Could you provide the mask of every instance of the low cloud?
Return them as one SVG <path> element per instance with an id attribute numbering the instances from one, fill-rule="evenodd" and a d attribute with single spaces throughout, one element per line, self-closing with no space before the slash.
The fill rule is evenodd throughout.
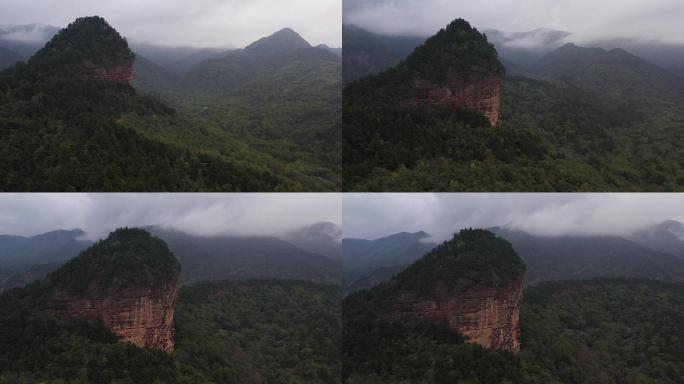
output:
<path id="1" fill-rule="evenodd" d="M 490 194 L 479 193 L 475 194 L 344 194 L 343 199 L 343 236 L 373 239 L 403 231 L 413 232 L 423 230 L 431 234 L 434 240 L 440 241 L 448 239 L 454 233 L 463 228 L 470 227 L 486 228 L 496 226 L 503 226 L 539 235 L 625 235 L 649 225 L 670 219 L 684 220 L 684 194 Z"/>
<path id="2" fill-rule="evenodd" d="M 316 222 L 327 221 L 341 225 L 341 194 L 261 194 L 257 193 L 235 194 L 147 194 L 77 194 L 55 193 L 51 194 L 0 194 L 0 234 L 33 235 L 59 229 L 70 229 L 79 228 L 87 232 L 90 239 L 98 238 L 110 231 L 122 226 L 137 227 L 157 225 L 201 236 L 225 235 L 258 236 L 278 236 L 293 230 Z"/>
<path id="3" fill-rule="evenodd" d="M 540 28 L 546 28 L 571 32 L 574 42 L 580 43 L 600 39 L 629 38 L 684 43 L 684 36 L 681 32 L 681 21 L 684 16 L 684 2 L 677 0 L 607 0 L 599 2 L 588 0 L 531 0 L 522 2 L 511 0 L 486 0 L 476 1 L 454 0 L 344 0 L 344 22 L 355 24 L 378 33 L 425 36 L 432 35 L 455 18 L 464 18 L 479 30 L 492 29 L 508 32 L 529 31 Z"/>
<path id="4" fill-rule="evenodd" d="M 62 27 L 66 26 L 77 17 L 98 15 L 103 17 L 123 35 L 133 41 L 171 46 L 220 47 L 242 47 L 260 38 L 271 34 L 285 27 L 291 27 L 313 44 L 324 43 L 333 46 L 341 46 L 341 0 L 192 0 L 33 0 L 29 1 L 0 1 L 0 24 L 20 25 L 24 24 L 41 23 Z"/>

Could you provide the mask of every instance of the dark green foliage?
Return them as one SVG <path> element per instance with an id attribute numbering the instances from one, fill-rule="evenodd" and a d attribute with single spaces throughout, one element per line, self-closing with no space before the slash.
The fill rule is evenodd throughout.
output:
<path id="1" fill-rule="evenodd" d="M 545 372 L 556 377 L 557 381 L 568 384 L 591 383 L 623 383 L 627 384 L 648 383 L 681 383 L 684 376 L 684 348 L 681 341 L 684 337 L 684 286 L 647 280 L 597 280 L 589 282 L 566 282 L 548 283 L 526 290 L 521 313 L 522 351 L 519 357 L 538 372 Z"/>
<path id="2" fill-rule="evenodd" d="M 486 350 L 479 346 L 464 343 L 463 337 L 457 332 L 446 326 L 425 321 L 405 322 L 392 322 L 379 318 L 374 311 L 368 291 L 362 291 L 343 300 L 343 381 L 349 383 L 367 384 L 396 383 L 468 383 L 477 384 L 520 383 L 523 376 L 522 363 L 509 352 L 493 350 Z"/>
<path id="3" fill-rule="evenodd" d="M 43 74 L 57 75 L 69 73 L 78 74 L 83 64 L 113 66 L 133 63 L 134 55 L 125 39 L 101 17 L 95 16 L 91 17 L 79 17 L 66 28 L 61 30 L 40 50 L 29 60 L 28 64 Z"/>
<path id="4" fill-rule="evenodd" d="M 402 108 L 396 100 L 405 92 L 406 78 L 416 74 L 403 63 L 380 75 L 367 77 L 348 85 L 343 91 L 343 185 L 345 190 L 379 191 L 678 191 L 684 187 L 684 155 L 680 132 L 684 119 L 682 111 L 684 83 L 665 71 L 620 50 L 600 51 L 597 60 L 594 50 L 567 48 L 547 59 L 539 74 L 550 82 L 513 77 L 504 78 L 501 99 L 501 121 L 495 128 L 463 116 L 458 112 L 439 110 L 425 111 Z M 419 62 L 431 65 L 430 58 L 439 58 L 438 50 L 421 56 Z"/>
<path id="5" fill-rule="evenodd" d="M 448 74 L 453 71 L 467 81 L 476 79 L 478 75 L 502 74 L 506 71 L 498 58 L 497 52 L 493 45 L 487 41 L 487 37 L 479 32 L 463 19 L 456 19 L 435 35 L 426 40 L 424 44 L 417 47 L 398 67 L 400 72 L 405 70 L 414 78 L 427 79 L 436 84 L 446 84 Z"/>
<path id="6" fill-rule="evenodd" d="M 525 270 L 525 265 L 514 250 L 509 242 L 488 231 L 480 229 L 463 229 L 450 240 L 436 247 L 391 280 L 388 284 L 379 287 L 378 291 L 394 294 L 398 292 L 407 292 L 425 295 L 432 293 L 437 282 L 444 282 L 446 288 L 457 293 L 472 287 L 483 286 L 497 286 L 514 280 L 522 275 Z"/>
<path id="7" fill-rule="evenodd" d="M 45 382 L 70 384 L 149 383 L 178 383 L 172 358 L 163 352 L 141 349 L 128 344 L 118 343 L 116 336 L 97 322 L 90 320 L 74 319 L 67 321 L 52 319 L 37 319 L 21 317 L 9 314 L 4 307 L 0 319 L 0 383 L 4 384 Z"/>
<path id="8" fill-rule="evenodd" d="M 267 171 L 252 167 L 226 162 L 208 153 L 190 153 L 143 137 L 135 131 L 121 126 L 116 120 L 124 112 L 147 116 L 172 116 L 174 111 L 155 99 L 137 95 L 132 88 L 122 85 L 113 85 L 85 82 L 76 77 L 44 77 L 26 64 L 0 74 L 0 153 L 5 160 L 0 167 L 0 183 L 5 191 L 91 191 L 210 190 L 214 191 L 253 190 L 274 190 L 280 179 Z"/>
<path id="9" fill-rule="evenodd" d="M 336 100 L 328 95 L 337 89 L 337 107 L 318 113 L 307 110 L 303 99 L 296 112 L 283 108 L 251 114 L 247 118 L 271 129 L 271 122 L 263 116 L 287 115 L 300 125 L 305 132 L 298 136 L 305 144 L 293 151 L 295 145 L 281 137 L 267 137 L 262 143 L 275 151 L 265 151 L 242 139 L 243 132 L 227 134 L 226 129 L 210 121 L 179 116 L 175 110 L 153 97 L 139 95 L 132 87 L 121 84 L 107 84 L 81 79 L 83 65 L 115 65 L 130 62 L 133 58 L 125 40 L 100 18 L 82 18 L 63 30 L 26 64 L 18 65 L 0 73 L 0 156 L 4 160 L 0 166 L 0 185 L 4 191 L 288 191 L 339 189 L 339 163 L 340 149 L 318 151 L 332 166 L 322 166 L 308 155 L 300 156 L 310 144 L 329 144 L 339 136 L 339 127 L 331 123 L 322 129 L 318 122 L 339 120 L 339 89 L 329 83 L 324 84 L 327 98 L 313 98 L 327 107 Z M 228 115 L 220 114 L 221 121 L 236 123 L 245 120 L 239 115 L 240 107 L 235 107 Z M 284 97 L 296 99 L 305 91 L 306 83 Z"/>
<path id="10" fill-rule="evenodd" d="M 48 275 L 46 280 L 50 283 L 52 290 L 64 290 L 72 292 L 83 292 L 95 282 L 98 288 L 106 292 L 113 292 L 131 286 L 150 286 L 174 279 L 180 272 L 180 264 L 176 258 L 170 251 L 166 243 L 162 240 L 141 229 L 130 228 L 122 228 L 113 232 L 105 239 L 99 241 L 84 251 L 77 257 L 70 260 L 55 272 Z"/>
<path id="11" fill-rule="evenodd" d="M 684 286 L 647 280 L 612 279 L 578 282 L 574 281 L 547 283 L 525 290 L 521 312 L 522 351 L 516 356 L 503 351 L 485 350 L 477 346 L 464 344 L 459 333 L 442 326 L 421 322 L 388 322 L 377 317 L 369 291 L 362 291 L 347 298 L 343 303 L 343 376 L 346 383 L 496 383 L 553 384 L 616 383 L 632 384 L 653 383 L 681 383 L 684 372 L 684 351 L 681 341 L 684 336 Z"/>
<path id="12" fill-rule="evenodd" d="M 179 364 L 204 377 L 206 382 L 219 383 L 336 383 L 340 382 L 340 292 L 338 286 L 320 286 L 306 283 L 274 281 L 254 281 L 235 283 L 202 283 L 181 289 L 176 315 L 176 347 L 174 355 Z"/>
<path id="13" fill-rule="evenodd" d="M 251 281 L 238 283 L 207 283 L 181 288 L 175 312 L 175 351 L 171 354 L 145 349 L 118 342 L 116 336 L 97 322 L 79 319 L 63 320 L 34 318 L 31 313 L 34 307 L 27 307 L 16 290 L 0 295 L 0 384 L 40 382 L 78 384 L 138 383 L 142 384 L 205 383 L 336 383 L 340 381 L 340 293 L 338 287 L 296 282 L 268 281 Z"/>

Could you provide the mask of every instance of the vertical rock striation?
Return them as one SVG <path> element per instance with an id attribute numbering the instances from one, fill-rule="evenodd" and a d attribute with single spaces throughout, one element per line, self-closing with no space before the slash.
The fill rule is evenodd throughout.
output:
<path id="1" fill-rule="evenodd" d="M 520 351 L 520 338 L 519 323 L 525 265 L 508 241 L 495 236 L 492 232 L 478 229 L 467 229 L 461 231 L 450 240 L 433 249 L 387 283 L 371 289 L 370 295 L 380 318 L 393 322 L 409 322 L 413 320 L 424 320 L 445 324 L 461 333 L 467 342 L 481 345 L 482 347 L 507 350 L 515 353 Z"/>
<path id="2" fill-rule="evenodd" d="M 103 294 L 95 282 L 82 294 L 76 295 L 63 291 L 57 292 L 44 308 L 44 315 L 66 318 L 81 317 L 102 321 L 103 325 L 120 337 L 122 341 L 131 343 L 139 347 L 155 349 L 172 352 L 174 344 L 173 335 L 173 323 L 174 309 L 178 288 L 178 274 L 173 279 L 151 286 L 132 286 L 111 294 Z"/>
<path id="3" fill-rule="evenodd" d="M 502 79 L 501 75 L 494 73 L 487 74 L 477 79 L 466 81 L 454 72 L 450 72 L 446 85 L 438 85 L 423 79 L 413 80 L 410 93 L 400 102 L 403 107 L 433 106 L 442 106 L 457 109 L 468 109 L 479 113 L 486 117 L 492 126 L 497 126 L 500 116 L 500 90 Z"/>
<path id="4" fill-rule="evenodd" d="M 520 305 L 522 298 L 523 274 L 501 286 L 481 287 L 474 287 L 456 295 L 450 295 L 443 284 L 438 284 L 431 298 L 424 298 L 409 294 L 404 294 L 397 296 L 386 302 L 384 312 L 386 318 L 395 321 L 417 318 L 448 324 L 452 328 L 457 330 L 471 343 L 478 344 L 486 348 L 504 349 L 516 353 L 520 351 L 520 330 L 519 318 Z"/>
<path id="5" fill-rule="evenodd" d="M 133 67 L 133 60 L 122 64 L 106 66 L 104 65 L 98 65 L 87 61 L 83 63 L 80 75 L 82 79 L 87 80 L 116 84 L 131 85 L 133 74 L 132 75 Z"/>
<path id="6" fill-rule="evenodd" d="M 74 318 L 81 317 L 100 321 L 123 341 L 131 343 L 139 347 L 156 349 L 168 352 L 173 351 L 173 320 L 180 273 L 180 264 L 165 242 L 143 230 L 123 228 L 115 231 L 107 238 L 99 241 L 68 262 L 34 287 L 40 298 L 39 313 L 42 317 Z"/>

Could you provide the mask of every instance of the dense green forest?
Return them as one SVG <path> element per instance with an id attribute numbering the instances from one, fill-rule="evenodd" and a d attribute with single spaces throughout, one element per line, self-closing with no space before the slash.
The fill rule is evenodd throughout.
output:
<path id="1" fill-rule="evenodd" d="M 124 39 L 100 17 L 79 18 L 61 31 L 25 64 L 18 64 L 0 73 L 0 155 L 5 160 L 0 167 L 0 185 L 7 191 L 273 191 L 338 190 L 340 170 L 339 122 L 340 118 L 339 98 L 340 70 L 339 58 L 327 61 L 301 56 L 292 59 L 289 66 L 269 69 L 268 75 L 244 84 L 231 95 L 221 95 L 204 92 L 170 91 L 162 95 L 154 89 L 145 89 L 143 93 L 127 85 L 83 80 L 82 66 L 102 65 L 108 67 L 129 64 L 134 56 Z M 315 66 L 320 76 L 305 77 Z"/>
<path id="2" fill-rule="evenodd" d="M 516 279 L 524 273 L 525 265 L 514 250 L 509 242 L 496 236 L 491 232 L 480 229 L 465 229 L 454 235 L 452 239 L 444 242 L 427 253 L 387 283 L 372 290 L 374 300 L 403 292 L 430 295 L 433 291 L 437 282 L 443 283 L 448 293 L 454 294 L 479 285 L 496 286 Z"/>
<path id="3" fill-rule="evenodd" d="M 445 32 L 440 32 L 393 69 L 349 83 L 343 90 L 343 186 L 345 190 L 372 191 L 390 190 L 399 191 L 662 191 L 681 190 L 684 183 L 682 141 L 679 132 L 683 124 L 684 82 L 649 63 L 619 51 L 606 53 L 607 58 L 597 57 L 589 49 L 560 55 L 539 68 L 539 75 L 544 81 L 506 75 L 501 88 L 501 120 L 497 127 L 490 127 L 482 116 L 472 113 L 435 108 L 430 110 L 402 108 L 397 100 L 406 93 L 407 79 L 429 76 L 432 72 L 414 64 L 413 69 L 406 64 L 418 61 L 438 72 L 440 55 L 437 46 L 450 46 L 444 41 L 431 50 L 424 48 Z M 475 33 L 463 44 L 467 47 L 478 45 L 487 53 L 484 36 Z M 590 70 L 569 72 L 578 55 Z M 486 56 L 494 62 L 497 56 Z"/>
<path id="4" fill-rule="evenodd" d="M 330 383 L 339 382 L 340 300 L 339 288 L 335 286 L 321 286 L 308 283 L 277 281 L 252 281 L 237 283 L 205 283 L 181 288 L 175 314 L 176 344 L 174 354 L 137 348 L 129 344 L 119 343 L 114 335 L 97 322 L 80 319 L 62 320 L 33 318 L 29 309 L 18 310 L 12 291 L 0 296 L 0 375 L 0 384 L 44 382 L 72 384 L 83 383 L 161 383 Z"/>
<path id="5" fill-rule="evenodd" d="M 366 291 L 348 297 L 343 303 L 343 380 L 348 383 L 506 383 L 540 384 L 545 383 L 635 383 L 680 383 L 684 374 L 684 352 L 680 341 L 684 336 L 684 286 L 648 280 L 613 279 L 546 283 L 525 290 L 521 313 L 522 350 L 518 355 L 496 350 L 487 350 L 475 345 L 464 344 L 462 336 L 447 327 L 424 323 L 396 323 L 379 319 L 364 296 Z"/>

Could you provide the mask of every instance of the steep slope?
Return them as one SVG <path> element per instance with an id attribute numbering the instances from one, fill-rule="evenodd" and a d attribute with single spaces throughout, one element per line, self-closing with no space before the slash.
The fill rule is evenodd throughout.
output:
<path id="1" fill-rule="evenodd" d="M 633 241 L 651 249 L 661 252 L 684 258 L 684 224 L 675 220 L 669 220 L 649 226 L 643 229 L 639 230 L 632 234 L 629 238 Z"/>
<path id="2" fill-rule="evenodd" d="M 519 315 L 525 266 L 508 242 L 484 230 L 463 230 L 430 252 L 386 283 L 348 296 L 343 302 L 343 380 L 347 382 L 457 382 L 476 379 L 480 382 L 500 382 L 499 376 L 521 375 L 515 368 L 517 364 L 513 354 L 520 350 Z M 475 367 L 487 366 L 487 373 Z"/>
<path id="3" fill-rule="evenodd" d="M 523 232 L 500 229 L 492 229 L 496 233 L 509 241 L 527 264 L 526 284 L 535 284 L 542 281 L 617 277 L 646 278 L 668 281 L 684 281 L 684 260 L 670 254 L 655 251 L 623 238 L 612 236 L 567 236 L 547 237 L 531 235 Z"/>
<path id="4" fill-rule="evenodd" d="M 343 80 L 345 84 L 368 75 L 376 74 L 394 66 L 407 56 L 418 46 L 424 42 L 425 38 L 419 37 L 378 35 L 357 26 L 343 23 Z"/>
<path id="5" fill-rule="evenodd" d="M 656 98 L 669 97 L 682 98 L 684 94 L 684 81 L 666 70 L 618 48 L 607 50 L 600 48 L 585 48 L 569 43 L 543 56 L 532 68 L 532 75 L 540 79 L 572 82 L 614 98 L 628 98 L 643 102 L 648 97 Z"/>
<path id="6" fill-rule="evenodd" d="M 414 233 L 400 233 L 374 240 L 344 238 L 342 242 L 342 267 L 344 286 L 344 293 L 348 294 L 361 289 L 369 288 L 382 281 L 388 280 L 407 266 L 420 258 L 438 244 L 427 241 L 430 235 L 421 231 Z"/>
<path id="7" fill-rule="evenodd" d="M 173 313 L 180 265 L 163 241 L 140 229 L 120 229 L 115 231 L 106 239 L 96 243 L 43 280 L 24 288 L 8 292 L 4 297 L 11 302 L 10 309 L 18 304 L 29 317 L 66 319 L 83 318 L 99 321 L 122 340 L 143 347 L 169 351 L 173 350 Z"/>
<path id="8" fill-rule="evenodd" d="M 298 185 L 272 173 L 266 166 L 246 160 L 232 161 L 207 153 L 207 149 L 190 151 L 143 136 L 137 131 L 121 125 L 118 119 L 124 114 L 174 122 L 175 111 L 155 98 L 138 95 L 130 85 L 132 54 L 125 40 L 100 17 L 77 18 L 68 28 L 62 30 L 25 65 L 16 66 L 0 74 L 0 152 L 5 160 L 0 167 L 0 183 L 8 191 L 63 191 L 86 190 L 90 191 L 209 190 L 274 190 L 278 184 L 281 189 L 296 189 Z"/>
<path id="9" fill-rule="evenodd" d="M 129 48 L 126 40 L 103 19 L 99 17 L 86 17 L 77 19 L 66 28 L 57 33 L 44 47 L 31 57 L 28 63 L 43 74 L 51 76 L 56 76 L 77 73 L 82 79 L 109 83 L 118 83 L 130 86 L 132 78 L 132 69 L 134 58 L 134 54 Z"/>
<path id="10" fill-rule="evenodd" d="M 340 182 L 340 148 L 341 58 L 327 49 L 312 46 L 290 29 L 285 29 L 251 44 L 243 49 L 227 51 L 202 61 L 180 76 L 175 84 L 169 87 L 157 80 L 165 78 L 164 70 L 141 66 L 137 72 L 136 84 L 144 91 L 158 95 L 172 104 L 183 117 L 183 124 L 167 123 L 154 117 L 126 118 L 126 125 L 158 140 L 195 151 L 209 151 L 236 162 L 252 162 L 277 170 L 279 175 L 290 182 L 287 190 L 338 190 Z M 188 124 L 201 128 L 199 136 L 194 129 L 189 135 Z"/>
<path id="11" fill-rule="evenodd" d="M 340 227 L 333 223 L 329 222 L 319 222 L 304 227 L 293 230 L 283 236 L 283 239 L 297 246 L 310 252 L 322 255 L 339 262 L 341 259 L 341 241 L 342 231 Z"/>
<path id="12" fill-rule="evenodd" d="M 315 49 L 292 29 L 286 28 L 261 39 L 249 45 L 243 49 L 230 52 L 221 57 L 207 60 L 202 62 L 191 70 L 184 79 L 184 88 L 194 90 L 199 89 L 203 91 L 210 90 L 218 92 L 229 91 L 262 74 L 281 66 L 295 52 L 302 52 Z"/>
<path id="13" fill-rule="evenodd" d="M 417 320 L 425 320 L 436 323 L 445 324 L 463 334 L 468 342 L 478 344 L 486 348 L 498 348 L 519 352 L 519 310 L 522 297 L 522 282 L 525 266 L 509 243 L 484 230 L 463 230 L 452 239 L 434 249 L 385 284 L 353 295 L 346 299 L 352 302 L 367 300 L 376 315 L 390 322 L 409 322 Z"/>
<path id="14" fill-rule="evenodd" d="M 227 236 L 205 237 L 197 237 L 178 232 L 168 231 L 158 228 L 150 228 L 151 232 L 168 243 L 184 268 L 180 278 L 185 284 L 206 280 L 242 280 L 260 278 L 302 280 L 328 284 L 339 284 L 340 280 L 339 263 L 324 256 L 312 253 L 279 239 L 272 237 L 233 237 Z"/>

